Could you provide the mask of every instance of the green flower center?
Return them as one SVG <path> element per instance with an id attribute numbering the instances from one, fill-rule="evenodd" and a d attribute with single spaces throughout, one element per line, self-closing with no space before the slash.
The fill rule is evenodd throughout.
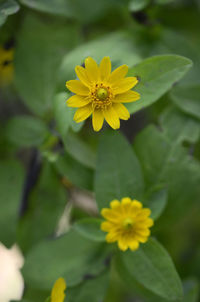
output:
<path id="1" fill-rule="evenodd" d="M 134 222 L 133 219 L 129 218 L 126 218 L 123 222 L 123 226 L 125 229 L 129 229 L 133 226 Z"/>
<path id="2" fill-rule="evenodd" d="M 105 100 L 108 96 L 108 90 L 104 88 L 99 88 L 97 91 L 97 97 L 101 100 Z"/>

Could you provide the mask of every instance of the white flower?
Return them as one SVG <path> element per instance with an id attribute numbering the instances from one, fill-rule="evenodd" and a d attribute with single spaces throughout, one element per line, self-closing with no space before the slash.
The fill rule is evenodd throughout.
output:
<path id="1" fill-rule="evenodd" d="M 7 249 L 1 242 L 0 244 L 0 302 L 8 302 L 12 300 L 19 300 L 22 298 L 24 287 L 24 282 L 20 269 L 23 265 L 24 261 L 24 259 L 19 249 L 16 245 L 13 245 L 11 249 Z"/>

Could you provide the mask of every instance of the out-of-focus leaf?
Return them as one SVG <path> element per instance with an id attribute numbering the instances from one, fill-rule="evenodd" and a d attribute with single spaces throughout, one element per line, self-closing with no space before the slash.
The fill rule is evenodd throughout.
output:
<path id="1" fill-rule="evenodd" d="M 200 125 L 199 121 L 185 114 L 178 110 L 173 106 L 171 106 L 165 110 L 162 114 L 160 118 L 161 125 L 165 135 L 169 138 L 172 142 L 175 141 L 182 143 L 183 141 L 187 141 L 193 143 L 197 142 L 198 139 L 200 135 Z"/>
<path id="2" fill-rule="evenodd" d="M 192 66 L 192 61 L 184 57 L 173 55 L 165 55 L 161 56 L 155 56 L 147 59 L 143 61 L 137 65 L 129 69 L 128 76 L 137 76 L 139 79 L 139 84 L 133 89 L 137 91 L 141 94 L 141 98 L 138 101 L 127 104 L 127 107 L 131 113 L 137 112 L 137 111 L 150 105 L 156 101 L 165 93 L 171 88 L 173 84 L 182 78 L 185 74 Z"/>
<path id="3" fill-rule="evenodd" d="M 33 146 L 38 146 L 42 144 L 47 137 L 49 133 L 47 127 L 43 121 L 37 118 L 30 116 L 18 116 L 9 120 L 7 124 L 6 131 L 6 135 L 9 141 L 18 146 L 28 147 Z"/>
<path id="4" fill-rule="evenodd" d="M 150 0 L 131 0 L 129 4 L 129 10 L 132 12 L 136 12 L 141 10 L 145 8 L 150 2 Z"/>
<path id="5" fill-rule="evenodd" d="M 105 233 L 101 231 L 100 225 L 101 227 L 102 220 L 98 218 L 84 218 L 78 221 L 73 225 L 74 229 L 78 232 L 83 236 L 94 241 L 100 242 L 104 242 L 105 240 Z"/>
<path id="6" fill-rule="evenodd" d="M 158 219 L 164 210 L 166 206 L 167 202 L 167 190 L 162 188 L 157 188 L 153 190 L 152 189 L 151 194 L 148 194 L 148 196 L 144 204 L 144 205 L 149 207 L 151 210 L 151 218 L 155 220 Z"/>
<path id="7" fill-rule="evenodd" d="M 140 55 L 137 50 L 133 42 L 131 37 L 127 33 L 120 32 L 114 33 L 101 37 L 97 39 L 84 44 L 75 49 L 65 56 L 62 62 L 60 70 L 58 75 L 60 78 L 59 82 L 62 84 L 65 80 L 70 80 L 76 77 L 74 69 L 76 65 L 83 65 L 85 57 L 92 56 L 99 64 L 101 59 L 105 56 L 109 56 L 111 59 L 113 68 L 114 68 L 121 64 L 126 64 L 130 66 L 137 63 L 141 60 Z"/>
<path id="8" fill-rule="evenodd" d="M 176 106 L 178 106 L 182 111 L 195 117 L 200 119 L 200 85 L 193 85 L 185 87 L 181 86 L 174 87 L 171 93 L 171 97 Z"/>
<path id="9" fill-rule="evenodd" d="M 108 250 L 105 250 L 102 244 L 93 242 L 81 236 L 72 229 L 70 232 L 56 239 L 43 241 L 34 247 L 27 256 L 23 272 L 27 284 L 43 289 L 51 289 L 52 285 L 55 281 L 57 279 L 61 276 L 65 279 L 67 284 L 69 287 L 77 285 L 85 278 L 87 278 L 88 274 L 91 276 L 95 276 L 101 273 L 105 268 L 105 259 L 108 254 Z"/>
<path id="10" fill-rule="evenodd" d="M 0 3 L 0 26 L 3 25 L 7 18 L 7 16 L 14 14 L 18 12 L 20 8 L 19 4 L 14 0 L 1 0 Z"/>
<path id="11" fill-rule="evenodd" d="M 184 295 L 183 302 L 198 302 L 199 300 L 199 284 L 198 280 L 192 279 L 193 278 L 186 280 L 183 283 Z"/>
<path id="12" fill-rule="evenodd" d="M 108 132 L 104 134 L 101 138 L 98 151 L 97 164 L 95 180 L 95 188 L 96 198 L 99 209 L 104 207 L 108 207 L 110 202 L 114 199 L 120 199 L 124 197 L 129 197 L 135 199 L 141 200 L 143 193 L 144 187 L 143 178 L 139 162 L 134 152 L 129 144 L 123 136 L 119 133 Z"/>
<path id="13" fill-rule="evenodd" d="M 25 214 L 21 221 L 18 232 L 18 240 L 20 244 L 24 251 L 26 251 L 36 243 L 41 240 L 55 233 L 55 229 L 64 210 L 67 200 L 67 196 L 66 191 L 59 178 L 57 174 L 50 163 L 44 161 L 38 184 L 32 193 L 29 202 L 30 202 L 28 210 Z"/>
<path id="14" fill-rule="evenodd" d="M 95 152 L 89 144 L 88 144 L 81 138 L 77 135 L 69 131 L 64 141 L 64 145 L 67 152 L 78 161 L 87 167 L 91 168 L 95 168 L 96 164 L 96 156 Z"/>
<path id="15" fill-rule="evenodd" d="M 55 165 L 57 169 L 62 176 L 66 178 L 73 184 L 78 187 L 80 187 L 87 190 L 93 190 L 93 175 L 94 173 L 92 169 L 86 167 L 79 162 L 72 158 L 69 154 L 65 153 L 64 155 L 60 155 L 57 160 L 56 159 Z"/>
<path id="16" fill-rule="evenodd" d="M 183 295 L 183 291 L 181 282 L 173 263 L 169 255 L 162 245 L 154 239 L 150 238 L 145 244 L 141 244 L 140 248 L 134 252 L 129 251 L 120 253 L 119 258 L 121 263 L 117 264 L 120 270 L 119 264 L 124 272 L 131 281 L 131 279 L 136 280 L 148 289 L 154 293 L 170 301 L 181 301 Z"/>
<path id="17" fill-rule="evenodd" d="M 1 200 L 0 205 L 1 203 L 0 218 L 0 242 L 2 242 L 9 247 L 11 245 L 16 241 L 16 229 L 18 221 L 19 216 L 20 204 L 22 196 L 22 192 L 24 179 L 24 171 L 20 164 L 16 161 L 5 161 L 0 163 L 0 195 Z"/>
<path id="18" fill-rule="evenodd" d="M 156 5 L 157 4 L 164 5 L 170 3 L 171 3 L 176 0 L 155 0 Z"/>
<path id="19" fill-rule="evenodd" d="M 75 45 L 76 45 L 78 37 L 78 31 L 75 25 L 66 23 L 58 23 L 49 19 L 44 19 L 32 14 L 26 15 L 18 35 L 15 57 L 15 77 L 17 89 L 23 101 L 29 109 L 39 116 L 47 115 L 52 110 L 53 100 L 55 94 L 58 68 L 64 54 Z M 62 87 L 65 88 L 65 78 L 62 83 Z"/>
<path id="20" fill-rule="evenodd" d="M 68 290 L 67 294 L 68 300 L 70 302 L 85 302 L 90 300 L 90 298 L 92 302 L 96 302 L 103 301 L 105 296 L 106 291 L 108 287 L 108 281 L 109 283 L 108 276 L 109 278 L 108 272 L 106 272 L 95 278 L 90 280 L 86 280 L 85 282 L 80 285 Z"/>
<path id="21" fill-rule="evenodd" d="M 65 139 L 65 138 L 70 127 L 76 132 L 79 131 L 83 124 L 83 122 L 79 123 L 77 123 L 73 120 L 73 116 L 75 112 L 75 108 L 71 108 L 66 105 L 66 101 L 69 97 L 70 96 L 69 93 L 65 92 L 63 92 L 58 94 L 57 94 L 54 99 L 54 107 L 55 119 L 57 124 L 57 128 L 63 139 Z"/>

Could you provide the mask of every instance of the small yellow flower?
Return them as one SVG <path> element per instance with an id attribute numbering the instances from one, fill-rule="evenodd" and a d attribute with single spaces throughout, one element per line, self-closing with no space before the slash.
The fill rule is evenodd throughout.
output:
<path id="1" fill-rule="evenodd" d="M 140 93 L 130 90 L 132 88 L 138 83 L 138 79 L 135 77 L 125 77 L 128 71 L 128 65 L 123 65 L 111 72 L 111 62 L 109 57 L 104 57 L 99 66 L 97 64 L 95 60 L 90 57 L 85 59 L 85 69 L 81 66 L 76 66 L 75 70 L 79 80 L 71 80 L 66 83 L 66 87 L 75 94 L 67 100 L 67 105 L 71 107 L 78 107 L 73 119 L 78 123 L 88 118 L 92 113 L 92 123 L 95 131 L 99 131 L 103 127 L 104 118 L 113 129 L 118 129 L 120 126 L 120 119 L 127 120 L 131 117 L 127 109 L 122 103 L 134 102 L 140 98 Z"/>
<path id="2" fill-rule="evenodd" d="M 51 295 L 51 302 L 63 302 L 65 298 L 65 294 L 64 292 L 66 288 L 66 284 L 64 279 L 63 278 L 59 278 L 55 283 L 52 290 Z"/>
<path id="3" fill-rule="evenodd" d="M 139 249 L 139 243 L 145 243 L 150 235 L 150 231 L 149 229 L 153 224 L 153 220 L 149 217 L 151 213 L 150 209 L 146 208 L 143 208 L 142 203 L 136 200 L 132 200 L 127 197 L 126 198 L 122 198 L 121 202 L 117 200 L 113 200 L 110 204 L 111 208 L 106 208 L 102 209 L 101 214 L 107 220 L 101 223 L 101 230 L 107 232 L 106 240 L 109 244 L 118 240 L 118 246 L 120 250 L 126 251 L 129 247 L 132 251 Z"/>
<path id="4" fill-rule="evenodd" d="M 2 47 L 0 47 L 0 84 L 1 86 L 5 86 L 9 84 L 12 81 L 13 77 L 13 63 L 14 51 L 12 48 L 7 50 Z"/>

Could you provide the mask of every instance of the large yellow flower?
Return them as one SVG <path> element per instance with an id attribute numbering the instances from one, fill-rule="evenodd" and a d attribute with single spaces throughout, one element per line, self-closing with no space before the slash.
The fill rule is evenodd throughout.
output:
<path id="1" fill-rule="evenodd" d="M 139 243 L 145 243 L 150 235 L 150 231 L 149 229 L 153 224 L 153 220 L 149 217 L 151 213 L 150 209 L 146 208 L 143 208 L 142 203 L 136 200 L 132 200 L 127 197 L 121 200 L 121 202 L 117 200 L 113 200 L 110 204 L 111 208 L 106 208 L 102 209 L 101 214 L 107 221 L 102 222 L 101 226 L 101 230 L 107 232 L 106 240 L 109 244 L 118 240 L 118 245 L 119 249 L 125 251 L 129 248 L 134 251 L 139 248 Z"/>
<path id="2" fill-rule="evenodd" d="M 95 131 L 99 131 L 102 127 L 105 118 L 108 124 L 114 129 L 118 129 L 120 126 L 120 119 L 126 120 L 129 119 L 130 115 L 126 107 L 122 103 L 134 102 L 140 98 L 140 93 L 130 90 L 132 88 L 138 83 L 138 79 L 135 77 L 125 77 L 128 71 L 128 65 L 123 65 L 111 72 L 111 62 L 109 57 L 104 57 L 99 66 L 97 64 L 93 58 L 89 57 L 85 59 L 85 69 L 81 66 L 76 66 L 75 70 L 79 80 L 71 80 L 66 83 L 67 88 L 75 94 L 67 100 L 67 105 L 71 107 L 79 107 L 74 116 L 75 122 L 80 122 L 88 118 L 92 113 L 92 123 Z"/>
<path id="3" fill-rule="evenodd" d="M 63 278 L 59 278 L 55 283 L 52 290 L 51 295 L 51 300 L 49 301 L 54 302 L 63 302 L 65 298 L 65 294 L 64 292 L 66 288 L 66 284 L 64 279 Z"/>

